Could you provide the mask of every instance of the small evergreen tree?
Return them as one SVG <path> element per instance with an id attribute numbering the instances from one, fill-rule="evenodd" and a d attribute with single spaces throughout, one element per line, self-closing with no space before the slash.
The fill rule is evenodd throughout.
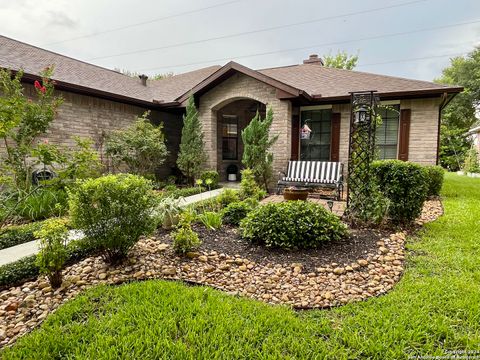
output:
<path id="1" fill-rule="evenodd" d="M 258 184 L 263 187 L 268 191 L 268 184 L 272 177 L 273 167 L 272 169 L 273 155 L 269 150 L 278 138 L 278 136 L 270 137 L 269 135 L 271 126 L 273 121 L 273 111 L 270 107 L 264 120 L 262 120 L 258 112 L 247 127 L 242 132 L 242 138 L 244 145 L 244 149 L 242 161 L 245 167 L 252 170 Z"/>
<path id="2" fill-rule="evenodd" d="M 183 118 L 183 126 L 179 153 L 177 161 L 177 164 L 182 173 L 187 177 L 189 184 L 193 186 L 195 177 L 199 176 L 203 165 L 207 159 L 204 148 L 204 137 L 202 131 L 202 127 L 198 117 L 198 113 L 196 109 L 193 96 L 191 96 L 188 101 L 186 112 Z"/>

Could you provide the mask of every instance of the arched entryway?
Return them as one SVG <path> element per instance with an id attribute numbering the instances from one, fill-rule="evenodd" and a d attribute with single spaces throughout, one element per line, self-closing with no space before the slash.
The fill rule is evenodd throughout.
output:
<path id="1" fill-rule="evenodd" d="M 258 111 L 264 119 L 266 111 L 266 105 L 256 100 L 248 99 L 238 99 L 228 103 L 220 108 L 216 110 L 217 116 L 217 170 L 222 181 L 227 180 L 227 168 L 236 168 L 239 172 L 242 168 L 242 158 L 244 145 L 241 136 L 242 130 L 247 126 Z"/>

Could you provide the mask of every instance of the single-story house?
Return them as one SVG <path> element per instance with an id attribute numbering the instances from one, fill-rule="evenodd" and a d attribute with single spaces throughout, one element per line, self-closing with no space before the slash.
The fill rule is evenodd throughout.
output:
<path id="1" fill-rule="evenodd" d="M 70 145 L 72 135 L 92 137 L 101 152 L 104 138 L 108 132 L 125 126 L 132 122 L 135 116 L 150 110 L 153 123 L 163 122 L 171 156 L 161 174 L 167 174 L 175 164 L 182 125 L 182 117 L 188 97 L 194 96 L 203 128 L 209 168 L 218 170 L 225 180 L 227 167 L 233 164 L 241 168 L 242 148 L 241 132 L 258 110 L 263 115 L 269 106 L 275 114 L 271 132 L 279 137 L 273 147 L 275 172 L 285 169 L 290 159 L 348 161 L 348 154 L 350 111 L 350 92 L 375 90 L 383 104 L 389 105 L 389 110 L 383 110 L 383 122 L 376 132 L 380 158 L 407 160 L 422 164 L 434 164 L 438 163 L 439 126 L 442 109 L 454 95 L 462 91 L 462 87 L 454 87 L 423 81 L 325 67 L 321 58 L 313 54 L 301 64 L 254 70 L 232 61 L 223 66 L 211 66 L 159 80 L 151 80 L 144 76 L 133 78 L 110 70 L 4 37 L 0 35 L 0 67 L 15 70 L 23 69 L 27 91 L 33 94 L 32 84 L 38 77 L 39 72 L 47 66 L 55 66 L 54 78 L 58 92 L 65 100 L 48 136 L 54 142 Z M 311 132 L 308 136 L 300 136 L 306 124 Z"/>

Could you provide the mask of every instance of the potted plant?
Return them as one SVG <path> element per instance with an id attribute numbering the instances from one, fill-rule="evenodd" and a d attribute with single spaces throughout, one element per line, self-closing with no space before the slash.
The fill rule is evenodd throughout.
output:
<path id="1" fill-rule="evenodd" d="M 182 198 L 176 199 L 171 197 L 167 197 L 160 202 L 159 203 L 156 210 L 156 216 L 158 216 L 159 221 L 164 229 L 168 230 L 173 228 L 173 226 L 177 224 L 179 219 L 179 215 L 181 211 L 180 203 Z"/>
<path id="2" fill-rule="evenodd" d="M 285 200 L 301 200 L 306 201 L 309 193 L 307 188 L 292 186 L 284 189 L 283 195 Z"/>

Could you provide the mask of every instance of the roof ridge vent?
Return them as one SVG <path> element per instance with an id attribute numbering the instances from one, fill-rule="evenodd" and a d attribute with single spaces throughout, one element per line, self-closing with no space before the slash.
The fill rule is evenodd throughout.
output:
<path id="1" fill-rule="evenodd" d="M 304 60 L 303 59 L 303 64 L 313 64 L 323 66 L 324 64 L 323 59 L 321 58 L 316 54 L 311 54 L 308 59 Z"/>
<path id="2" fill-rule="evenodd" d="M 140 78 L 141 82 L 141 83 L 143 86 L 147 86 L 147 82 L 148 76 L 144 74 L 142 74 L 138 76 Z"/>

